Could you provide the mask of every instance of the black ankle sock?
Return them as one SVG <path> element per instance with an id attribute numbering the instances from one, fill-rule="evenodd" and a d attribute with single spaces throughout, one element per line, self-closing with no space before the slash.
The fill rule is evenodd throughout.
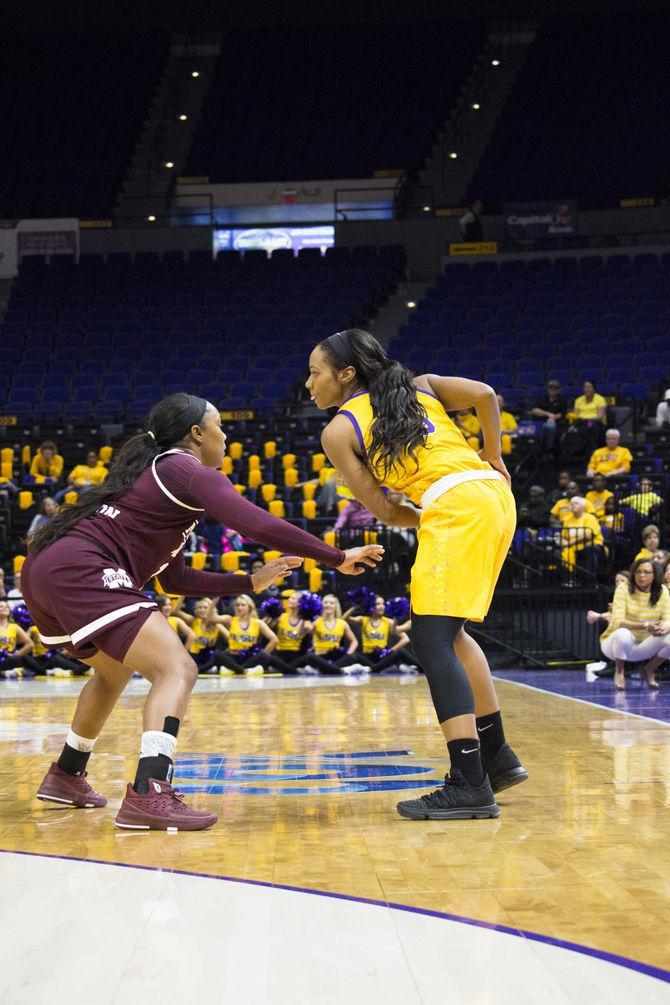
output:
<path id="1" fill-rule="evenodd" d="M 133 786 L 134 790 L 139 794 L 146 794 L 148 791 L 148 779 L 153 778 L 170 782 L 172 777 L 173 765 L 172 759 L 162 753 L 154 756 L 141 757 L 138 762 L 137 772 Z"/>
<path id="2" fill-rule="evenodd" d="M 482 769 L 479 743 L 476 739 L 465 738 L 448 741 L 448 746 L 452 769 L 457 769 L 472 785 L 480 785 L 485 777 Z"/>
<path id="3" fill-rule="evenodd" d="M 480 743 L 482 759 L 486 762 L 492 761 L 505 741 L 505 737 L 500 710 L 496 712 L 476 718 L 476 725 Z"/>
<path id="4" fill-rule="evenodd" d="M 86 770 L 87 764 L 90 757 L 90 752 L 79 751 L 65 743 L 63 750 L 59 758 L 57 763 L 60 768 L 67 773 L 73 775 L 83 775 Z"/>

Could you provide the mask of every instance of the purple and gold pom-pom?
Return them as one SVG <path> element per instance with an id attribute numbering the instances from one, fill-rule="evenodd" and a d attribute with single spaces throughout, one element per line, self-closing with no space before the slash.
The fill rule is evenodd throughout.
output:
<path id="1" fill-rule="evenodd" d="M 272 597 L 263 601 L 260 606 L 261 616 L 276 619 L 280 617 L 283 611 L 283 603 L 278 597 Z"/>
<path id="2" fill-rule="evenodd" d="M 376 596 L 375 592 L 364 586 L 361 586 L 348 591 L 347 596 L 351 606 L 355 607 L 361 610 L 366 614 L 370 614 L 374 611 Z"/>
<path id="3" fill-rule="evenodd" d="M 397 622 L 402 623 L 406 621 L 410 614 L 410 604 L 408 598 L 404 597 L 396 597 L 387 599 L 385 607 L 386 615 Z"/>
<path id="4" fill-rule="evenodd" d="M 14 607 L 11 613 L 15 622 L 25 629 L 30 628 L 33 624 L 31 616 L 26 606 L 22 604 Z"/>
<path id="5" fill-rule="evenodd" d="M 307 620 L 313 620 L 321 614 L 322 610 L 322 599 L 317 593 L 303 592 L 298 601 L 298 612 L 301 618 Z"/>

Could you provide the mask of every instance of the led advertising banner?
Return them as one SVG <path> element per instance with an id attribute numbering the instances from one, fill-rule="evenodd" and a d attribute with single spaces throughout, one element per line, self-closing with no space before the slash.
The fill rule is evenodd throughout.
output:
<path id="1" fill-rule="evenodd" d="M 318 248 L 322 251 L 334 245 L 334 228 L 331 224 L 319 226 L 291 227 L 275 227 L 244 229 L 239 228 L 229 229 L 215 229 L 213 233 L 214 255 L 220 251 L 231 250 L 243 251 L 260 249 L 270 253 L 280 249 L 292 249 L 295 253 L 304 248 Z"/>

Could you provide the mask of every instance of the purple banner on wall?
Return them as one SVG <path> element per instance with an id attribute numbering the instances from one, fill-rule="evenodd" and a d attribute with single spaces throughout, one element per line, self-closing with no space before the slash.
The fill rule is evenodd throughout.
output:
<path id="1" fill-rule="evenodd" d="M 577 234 L 577 200 L 558 200 L 553 202 L 507 203 L 503 207 L 503 212 L 506 236 L 516 241 L 532 241 L 549 237 L 571 236 Z"/>

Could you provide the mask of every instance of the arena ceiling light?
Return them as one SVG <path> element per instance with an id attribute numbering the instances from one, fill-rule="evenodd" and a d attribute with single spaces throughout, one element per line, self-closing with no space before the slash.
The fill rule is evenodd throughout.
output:
<path id="1" fill-rule="evenodd" d="M 156 220 L 156 216 L 152 214 L 151 214 L 146 217 L 148 222 L 155 222 Z"/>
<path id="2" fill-rule="evenodd" d="M 495 67 L 499 66 L 500 64 L 500 60 L 496 59 L 492 59 L 491 61 L 491 65 Z"/>
<path id="3" fill-rule="evenodd" d="M 192 71 L 191 75 L 193 78 L 197 78 L 200 76 L 199 71 L 195 70 L 193 71 Z"/>
<path id="4" fill-rule="evenodd" d="M 422 211 L 427 213 L 431 211 L 431 206 L 427 205 L 425 205 L 421 208 L 424 210 Z"/>
<path id="5" fill-rule="evenodd" d="M 481 106 L 480 105 L 480 104 L 475 102 L 475 103 L 472 104 L 471 107 L 473 110 L 479 110 Z"/>
<path id="6" fill-rule="evenodd" d="M 417 306 L 415 301 L 411 300 L 408 300 L 406 304 L 407 308 L 413 309 Z"/>
<path id="7" fill-rule="evenodd" d="M 459 154 L 455 151 L 451 151 L 449 154 L 449 158 L 452 159 L 457 159 L 458 155 Z"/>
<path id="8" fill-rule="evenodd" d="M 167 161 L 164 166 L 166 167 L 164 168 L 170 169 L 174 167 L 174 163 L 171 161 Z"/>
<path id="9" fill-rule="evenodd" d="M 180 114 L 179 116 L 179 120 L 183 122 L 183 121 L 187 121 L 188 116 L 185 114 Z"/>

